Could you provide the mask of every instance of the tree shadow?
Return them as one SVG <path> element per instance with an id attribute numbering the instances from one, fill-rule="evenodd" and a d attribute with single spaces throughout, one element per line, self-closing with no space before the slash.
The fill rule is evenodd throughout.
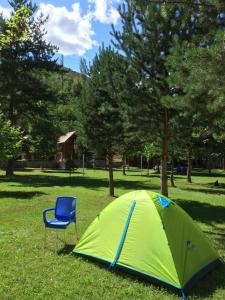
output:
<path id="1" fill-rule="evenodd" d="M 0 191 L 0 198 L 16 198 L 17 200 L 20 199 L 31 199 L 38 196 L 44 195 L 47 193 L 36 191 L 30 191 L 26 192 L 18 191 Z"/>
<path id="2" fill-rule="evenodd" d="M 52 169 L 50 170 L 44 170 L 40 171 L 43 173 L 50 174 L 68 174 L 68 176 L 70 176 L 70 172 L 68 170 L 62 169 L 58 169 L 56 170 Z M 71 172 L 71 175 L 79 174 L 83 174 L 83 172 L 82 171 L 78 171 L 76 168 L 75 170 Z"/>
<path id="3" fill-rule="evenodd" d="M 0 181 L 7 183 L 14 184 L 15 187 L 17 184 L 25 186 L 40 187 L 66 186 L 75 187 L 82 187 L 89 188 L 93 190 L 97 190 L 104 187 L 107 188 L 108 186 L 108 180 L 104 178 L 96 178 L 85 176 L 77 176 L 65 177 L 46 175 L 17 175 L 11 178 L 0 177 Z M 122 188 L 126 190 L 135 189 L 133 190 L 144 189 L 159 189 L 159 185 L 154 185 L 149 182 L 131 181 L 118 179 L 114 181 L 116 188 Z"/>
<path id="4" fill-rule="evenodd" d="M 214 247 L 218 250 L 225 251 L 225 234 L 224 230 L 219 226 L 225 223 L 225 206 L 218 206 L 212 205 L 208 203 L 199 202 L 194 200 L 193 201 L 181 199 L 175 199 L 175 202 L 185 210 L 193 219 L 211 226 L 212 231 L 208 230 L 204 230 L 204 233 L 212 236 Z M 190 292 L 189 296 L 194 296 L 198 299 L 210 296 L 217 288 L 225 289 L 225 267 L 223 262 L 217 268 L 209 273 L 193 287 Z"/>
<path id="5" fill-rule="evenodd" d="M 160 188 L 160 186 L 156 184 L 154 184 L 148 181 L 143 182 L 137 181 L 127 181 L 119 179 L 120 180 L 115 180 L 115 188 L 119 188 L 127 190 L 139 190 L 146 189 L 155 190 L 159 190 Z"/>
<path id="6" fill-rule="evenodd" d="M 215 186 L 215 182 L 210 182 L 212 183 L 203 183 L 199 185 L 203 186 L 207 186 L 206 187 L 220 190 L 221 189 L 225 189 L 225 183 L 218 182 L 218 186 Z"/>
<path id="7" fill-rule="evenodd" d="M 148 179 L 153 178 L 160 178 L 160 174 L 156 173 L 150 173 L 149 175 L 144 172 L 141 174 L 142 173 L 134 174 L 129 174 L 127 171 L 127 176 L 131 176 L 132 178 L 132 176 L 144 178 Z"/>
<path id="8" fill-rule="evenodd" d="M 225 221 L 225 206 L 218 206 L 212 205 L 208 203 L 189 200 L 179 199 L 175 199 L 175 202 L 180 206 L 194 219 L 201 222 L 209 224 L 214 226 L 215 223 L 224 223 Z"/>
<path id="9" fill-rule="evenodd" d="M 199 299 L 207 297 L 212 296 L 215 291 L 219 288 L 223 290 L 225 289 L 225 266 L 222 262 L 219 266 L 208 273 L 199 281 L 197 282 L 189 292 L 188 295 L 196 297 L 196 299 Z M 225 298 L 220 298 L 223 299 Z"/>
<path id="10" fill-rule="evenodd" d="M 182 190 L 195 192 L 199 192 L 203 193 L 210 194 L 225 195 L 225 190 L 222 190 L 223 187 L 221 187 L 221 189 L 217 187 L 209 186 L 209 188 L 192 188 L 190 187 L 186 188 L 182 188 Z"/>
<path id="11" fill-rule="evenodd" d="M 27 172 L 25 173 L 30 172 L 28 173 L 33 172 L 36 171 L 34 169 L 24 168 L 15 168 L 15 171 L 22 172 Z"/>
<path id="12" fill-rule="evenodd" d="M 192 176 L 208 177 L 225 177 L 225 173 L 221 170 L 214 170 L 216 169 L 211 170 L 211 175 L 209 174 L 208 169 L 193 169 L 192 174 Z"/>
<path id="13" fill-rule="evenodd" d="M 45 174 L 41 175 L 18 175 L 14 176 L 11 178 L 0 177 L 0 180 L 6 183 L 12 183 L 21 185 L 25 186 L 42 187 L 65 186 L 69 186 L 73 187 L 78 186 L 83 186 L 88 187 L 93 189 L 95 188 L 99 188 L 103 186 L 107 186 L 108 184 L 107 180 L 105 179 L 90 178 L 85 176 L 71 176 L 65 177 L 49 175 L 43 175 Z"/>
<path id="14" fill-rule="evenodd" d="M 205 230 L 204 231 L 207 235 L 211 235 L 213 238 L 213 239 L 215 242 L 217 249 L 224 251 L 225 251 L 225 233 L 221 233 L 218 229 L 215 229 L 214 232 L 209 231 Z"/>

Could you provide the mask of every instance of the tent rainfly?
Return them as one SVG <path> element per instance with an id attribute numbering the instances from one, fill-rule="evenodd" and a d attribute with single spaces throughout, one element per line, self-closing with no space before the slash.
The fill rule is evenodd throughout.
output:
<path id="1" fill-rule="evenodd" d="M 100 260 L 108 264 L 111 269 L 116 268 L 121 268 L 162 282 L 170 285 L 180 290 L 184 299 L 187 292 L 191 285 L 215 266 L 219 261 L 218 255 L 211 246 L 203 233 L 197 225 L 186 212 L 172 201 L 158 193 L 142 190 L 126 193 L 112 202 L 98 215 L 88 228 L 76 246 L 73 252 L 78 255 L 90 257 Z"/>

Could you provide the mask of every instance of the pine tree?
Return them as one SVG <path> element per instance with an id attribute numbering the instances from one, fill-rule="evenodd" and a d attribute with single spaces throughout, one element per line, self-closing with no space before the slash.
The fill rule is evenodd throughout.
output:
<path id="1" fill-rule="evenodd" d="M 179 109 L 184 111 L 184 118 L 182 124 L 183 132 L 188 132 L 188 137 L 187 141 L 188 149 L 188 159 L 187 180 L 191 183 L 191 163 L 192 149 L 196 142 L 196 136 L 198 143 L 202 143 L 211 136 L 213 140 L 214 131 L 218 132 L 218 128 L 221 128 L 220 132 L 223 134 L 223 130 L 220 126 L 221 122 L 224 118 L 224 110 L 222 109 L 225 91 L 224 88 L 224 37 L 225 17 L 223 12 L 224 6 L 218 6 L 206 7 L 202 17 L 205 18 L 214 12 L 214 16 L 212 24 L 209 20 L 207 26 L 206 35 L 200 35 L 200 32 L 196 32 L 194 40 L 187 40 L 180 43 L 175 42 L 173 52 L 167 58 L 168 66 L 171 70 L 168 82 L 175 92 L 173 96 Z"/>
<path id="2" fill-rule="evenodd" d="M 169 85 L 167 79 L 170 75 L 170 66 L 167 65 L 165 59 L 174 49 L 175 42 L 182 43 L 182 41 L 191 41 L 198 45 L 200 35 L 207 35 L 208 40 L 212 40 L 214 36 L 214 28 L 218 26 L 219 22 L 218 15 L 219 8 L 213 5 L 209 7 L 205 1 L 198 1 L 198 5 L 187 5 L 186 1 L 177 3 L 169 1 L 128 0 L 119 8 L 122 24 L 122 31 L 117 31 L 113 26 L 113 35 L 116 41 L 114 42 L 115 46 L 124 52 L 130 64 L 130 69 L 137 75 L 133 76 L 130 101 L 131 110 L 131 117 L 139 131 L 142 132 L 142 136 L 148 135 L 148 141 L 157 139 L 161 139 L 161 194 L 168 196 L 167 175 L 167 166 L 169 143 L 172 133 L 171 123 L 174 115 L 176 115 L 180 108 L 174 95 L 175 93 L 174 86 Z"/>
<path id="3" fill-rule="evenodd" d="M 33 121 L 35 116 L 40 115 L 45 113 L 45 106 L 41 104 L 46 101 L 55 101 L 54 95 L 46 83 L 43 76 L 43 71 L 52 71 L 57 69 L 56 60 L 53 59 L 57 47 L 55 47 L 45 41 L 44 37 L 46 32 L 43 27 L 45 20 L 42 16 L 34 17 L 37 5 L 33 5 L 31 1 L 25 0 L 13 0 L 9 2 L 13 10 L 10 20 L 4 24 L 1 36 L 6 42 L 0 49 L 0 94 L 1 110 L 10 121 L 13 126 L 21 126 L 24 128 L 28 128 L 28 123 Z M 6 172 L 8 176 L 13 174 L 13 160 L 9 159 Z"/>
<path id="4" fill-rule="evenodd" d="M 82 124 L 89 143 L 95 151 L 103 153 L 107 156 L 109 171 L 109 195 L 114 197 L 113 170 L 113 156 L 118 150 L 123 140 L 123 125 L 119 102 L 119 98 L 115 81 L 120 68 L 123 64 L 123 59 L 109 48 L 102 47 L 94 59 L 90 67 L 90 68 L 85 67 L 87 77 L 84 83 L 81 99 L 81 124 Z"/>
<path id="5" fill-rule="evenodd" d="M 171 93 L 166 78 L 168 75 L 168 71 L 164 63 L 164 56 L 169 53 L 172 43 L 172 38 L 177 30 L 177 26 L 172 26 L 173 22 L 179 23 L 181 17 L 176 14 L 176 8 L 166 9 L 165 5 L 158 4 L 144 1 L 127 1 L 120 9 L 120 13 L 122 20 L 122 33 L 113 29 L 113 34 L 117 42 L 116 46 L 124 51 L 130 64 L 130 69 L 134 74 L 132 82 L 133 85 L 130 90 L 133 95 L 129 104 L 132 107 L 130 117 L 135 123 L 137 130 L 141 132 L 143 138 L 153 142 L 155 140 L 161 139 L 161 193 L 168 196 L 167 173 L 168 146 L 170 133 L 169 126 L 171 114 L 170 108 L 162 103 L 162 97 Z"/>
<path id="6" fill-rule="evenodd" d="M 17 157 L 19 154 L 21 150 L 22 146 L 22 134 L 23 134 L 21 129 L 13 126 L 12 125 L 10 121 L 5 119 L 5 118 L 1 113 L 0 116 L 0 129 L 1 127 L 0 134 L 1 148 L 0 155 L 0 159 L 5 162 L 9 159 L 13 159 Z"/>

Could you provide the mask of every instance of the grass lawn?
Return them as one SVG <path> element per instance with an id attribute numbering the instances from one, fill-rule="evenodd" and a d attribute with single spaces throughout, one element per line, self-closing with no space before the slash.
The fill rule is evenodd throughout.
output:
<path id="1" fill-rule="evenodd" d="M 48 230 L 47 245 L 48 249 L 44 252 L 44 228 L 42 218 L 43 208 L 54 207 L 55 199 L 58 195 L 77 195 L 77 203 L 78 231 L 81 236 L 87 226 L 104 207 L 114 199 L 107 198 L 107 172 L 88 170 L 84 176 L 78 172 L 69 178 L 68 174 L 52 172 L 33 171 L 27 172 L 16 172 L 16 176 L 10 179 L 5 178 L 0 171 L 0 300 L 11 299 L 73 299 L 77 300 L 86 299 L 106 300 L 133 299 L 180 299 L 180 296 L 175 294 L 169 289 L 158 286 L 123 273 L 113 273 L 96 263 L 70 255 L 75 243 L 73 226 L 69 227 L 67 233 L 68 246 L 64 247 L 63 243 L 56 239 L 55 231 Z M 225 263 L 225 174 L 221 171 L 214 171 L 214 176 L 209 177 L 204 171 L 198 170 L 193 177 L 193 184 L 188 184 L 183 176 L 176 177 L 176 187 L 169 190 L 170 198 L 174 200 L 190 214 L 203 230 L 219 253 L 221 258 Z M 212 299 L 225 300 L 225 267 L 221 266 L 196 285 L 190 295 L 190 299 Z M 141 176 L 140 171 L 128 171 L 128 176 L 123 176 L 120 171 L 115 171 L 116 191 L 117 196 L 134 189 L 148 189 L 159 192 L 159 176 L 152 173 L 148 176 Z M 221 186 L 215 188 L 213 184 L 217 178 Z M 63 238 L 63 231 L 59 234 Z"/>

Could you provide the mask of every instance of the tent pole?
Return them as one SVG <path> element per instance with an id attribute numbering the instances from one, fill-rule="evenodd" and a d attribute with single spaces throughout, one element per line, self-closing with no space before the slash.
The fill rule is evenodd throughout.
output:
<path id="1" fill-rule="evenodd" d="M 187 300 L 187 298 L 185 292 L 182 290 L 181 289 L 182 295 L 182 300 Z"/>

